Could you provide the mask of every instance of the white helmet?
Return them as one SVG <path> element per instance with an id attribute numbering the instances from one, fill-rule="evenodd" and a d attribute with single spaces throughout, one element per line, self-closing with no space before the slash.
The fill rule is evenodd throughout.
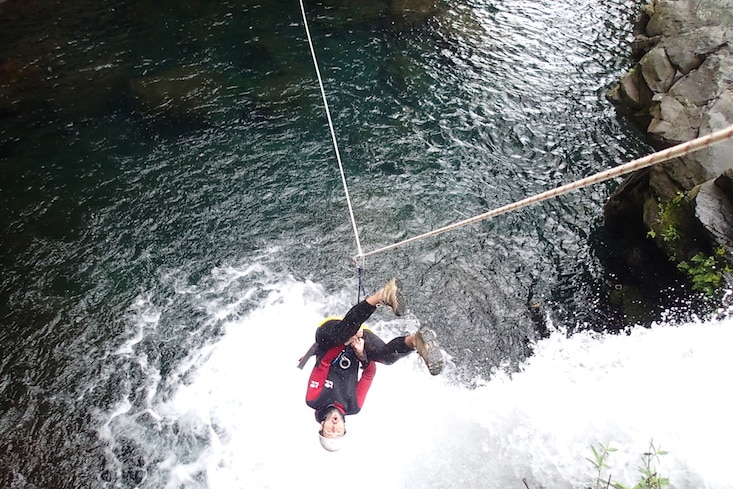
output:
<path id="1" fill-rule="evenodd" d="M 327 438 L 319 433 L 319 440 L 322 447 L 326 450 L 331 452 L 335 452 L 341 449 L 343 445 L 343 439 L 345 436 L 345 432 L 342 437 L 336 438 Z"/>

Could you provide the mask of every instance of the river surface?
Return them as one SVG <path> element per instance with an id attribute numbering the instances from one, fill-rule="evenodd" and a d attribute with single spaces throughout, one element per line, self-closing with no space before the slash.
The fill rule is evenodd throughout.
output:
<path id="1" fill-rule="evenodd" d="M 303 401 L 308 372 L 294 368 L 323 316 L 342 314 L 360 297 L 355 263 L 356 240 L 298 3 L 121 0 L 61 2 L 0 2 L 0 258 L 2 265 L 0 289 L 0 486 L 14 488 L 311 488 L 330 480 L 351 487 L 524 487 L 576 488 L 594 485 L 590 445 L 611 444 L 613 478 L 630 485 L 638 482 L 637 464 L 651 442 L 668 452 L 661 467 L 678 488 L 732 488 L 722 444 L 733 437 L 729 414 L 733 408 L 719 377 L 733 368 L 727 351 L 733 326 L 727 317 L 681 321 L 667 317 L 614 335 L 618 319 L 603 301 L 612 280 L 603 259 L 615 244 L 603 231 L 602 206 L 619 181 L 613 181 L 366 258 L 364 285 L 371 292 L 393 275 L 401 276 L 410 300 L 410 314 L 398 320 L 379 310 L 369 324 L 386 338 L 429 324 L 437 331 L 449 363 L 443 376 L 430 377 L 417 357 L 380 369 L 362 414 L 349 420 L 350 446 L 333 455 L 318 448 L 312 414 Z M 631 160 L 651 151 L 639 134 L 615 112 L 603 95 L 627 69 L 638 1 L 448 0 L 431 20 L 410 28 L 391 15 L 386 2 L 326 1 L 305 5 L 362 248 L 366 252 L 445 226 Z"/>

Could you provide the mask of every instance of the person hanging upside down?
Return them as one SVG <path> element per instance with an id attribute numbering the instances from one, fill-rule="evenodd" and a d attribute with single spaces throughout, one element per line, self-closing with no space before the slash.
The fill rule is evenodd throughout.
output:
<path id="1" fill-rule="evenodd" d="M 376 363 L 391 364 L 415 351 L 422 357 L 432 375 L 438 375 L 443 369 L 443 357 L 433 330 L 421 326 L 413 335 L 397 337 L 386 343 L 362 324 L 374 313 L 378 305 L 389 305 L 396 316 L 403 315 L 406 307 L 399 280 L 393 277 L 382 289 L 352 307 L 343 318 L 328 318 L 321 323 L 316 331 L 314 344 L 301 360 L 299 368 L 303 368 L 310 356 L 316 355 L 316 364 L 310 375 L 306 395 L 306 404 L 315 410 L 316 421 L 320 424 L 319 439 L 322 446 L 329 451 L 338 451 L 341 447 L 343 438 L 346 433 L 345 416 L 359 413 L 376 372 Z M 363 370 L 359 377 L 360 366 Z"/>

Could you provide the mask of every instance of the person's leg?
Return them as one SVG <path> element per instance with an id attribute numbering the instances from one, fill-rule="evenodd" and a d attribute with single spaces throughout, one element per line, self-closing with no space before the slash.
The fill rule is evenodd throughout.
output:
<path id="1" fill-rule="evenodd" d="M 369 360 L 390 365 L 415 351 L 422 357 L 431 374 L 436 375 L 442 371 L 444 366 L 444 360 L 434 331 L 424 327 L 411 335 L 398 337 L 385 344 L 377 335 L 368 330 L 364 331 L 365 350 Z"/>
<path id="2" fill-rule="evenodd" d="M 364 339 L 364 346 L 368 360 L 390 365 L 407 355 L 416 350 L 407 344 L 405 336 L 397 337 L 386 343 L 373 332 L 365 329 L 363 337 Z"/>
<path id="3" fill-rule="evenodd" d="M 404 301 L 401 295 L 401 284 L 396 279 L 392 279 L 379 291 L 352 307 L 341 321 L 330 321 L 318 328 L 316 335 L 316 341 L 321 345 L 332 345 L 343 344 L 356 334 L 361 326 L 373 313 L 379 304 L 389 305 L 398 316 L 404 312 Z"/>

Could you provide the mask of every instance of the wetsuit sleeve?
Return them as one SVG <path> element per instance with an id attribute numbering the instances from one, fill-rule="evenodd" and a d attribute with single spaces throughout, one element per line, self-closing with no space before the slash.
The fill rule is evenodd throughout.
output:
<path id="1" fill-rule="evenodd" d="M 342 320 L 334 320 L 328 321 L 316 330 L 316 342 L 322 350 L 337 345 L 342 345 L 358 331 L 364 321 L 366 321 L 377 308 L 371 305 L 364 300 L 354 306 L 350 309 Z"/>
<path id="2" fill-rule="evenodd" d="M 361 409 L 376 372 L 376 365 L 374 362 L 370 362 L 363 372 L 361 377 L 357 383 L 357 387 L 356 391 L 357 397 L 357 406 Z"/>

